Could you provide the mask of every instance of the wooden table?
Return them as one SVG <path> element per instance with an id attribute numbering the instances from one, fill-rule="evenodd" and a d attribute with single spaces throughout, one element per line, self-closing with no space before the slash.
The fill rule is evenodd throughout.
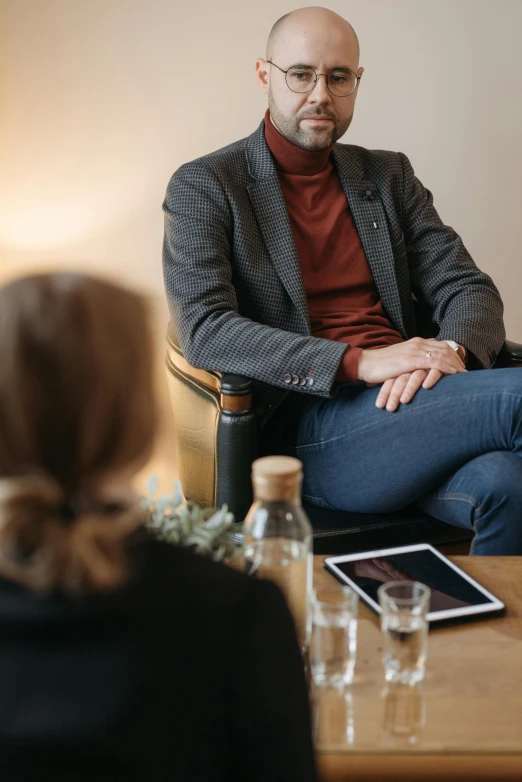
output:
<path id="1" fill-rule="evenodd" d="M 387 780 L 466 780 L 496 782 L 503 780 L 522 780 L 522 557 L 452 557 L 453 561 L 506 603 L 507 610 L 504 616 L 431 630 L 429 635 L 426 677 L 421 689 L 385 687 L 381 660 L 382 638 L 377 617 L 360 602 L 355 678 L 351 688 L 341 691 L 318 688 L 312 691 L 313 726 L 319 765 L 324 780 L 374 780 L 380 782 Z M 314 586 L 337 582 L 323 567 L 323 556 L 314 558 Z"/>

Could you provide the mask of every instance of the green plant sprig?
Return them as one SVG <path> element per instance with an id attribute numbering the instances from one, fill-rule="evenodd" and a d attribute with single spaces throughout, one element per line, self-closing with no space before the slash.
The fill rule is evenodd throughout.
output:
<path id="1" fill-rule="evenodd" d="M 209 557 L 215 561 L 232 560 L 239 556 L 241 549 L 232 533 L 233 525 L 235 534 L 240 531 L 235 523 L 234 515 L 228 511 L 227 505 L 223 505 L 221 509 L 209 508 L 202 508 L 195 502 L 185 501 L 179 480 L 175 480 L 173 494 L 156 495 L 158 488 L 158 480 L 156 475 L 151 475 L 147 485 L 148 495 L 142 498 L 141 504 L 147 514 L 146 525 L 154 537 L 170 544 L 193 548 L 196 553 Z"/>

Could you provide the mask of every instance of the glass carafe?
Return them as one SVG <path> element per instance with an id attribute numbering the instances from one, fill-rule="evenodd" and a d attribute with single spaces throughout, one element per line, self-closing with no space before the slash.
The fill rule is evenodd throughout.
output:
<path id="1" fill-rule="evenodd" d="M 312 589 L 312 527 L 301 505 L 302 464 L 298 459 L 284 456 L 269 456 L 256 460 L 252 466 L 254 501 L 245 519 L 244 530 L 244 569 L 247 574 L 272 580 L 282 589 L 293 616 L 299 643 L 303 652 L 307 648 L 310 636 L 310 601 Z"/>

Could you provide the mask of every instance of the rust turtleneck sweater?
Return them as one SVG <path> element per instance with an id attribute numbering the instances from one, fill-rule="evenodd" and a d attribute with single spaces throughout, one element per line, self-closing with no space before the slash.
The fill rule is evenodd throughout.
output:
<path id="1" fill-rule="evenodd" d="M 345 352 L 336 377 L 337 381 L 356 381 L 359 355 L 362 349 L 379 348 L 403 341 L 403 337 L 393 329 L 383 310 L 382 304 L 340 181 L 330 158 L 332 148 L 316 151 L 304 150 L 283 137 L 271 122 L 268 110 L 265 116 L 265 137 L 275 162 L 292 229 L 307 298 L 312 335 L 336 341 L 349 343 L 350 347 Z"/>

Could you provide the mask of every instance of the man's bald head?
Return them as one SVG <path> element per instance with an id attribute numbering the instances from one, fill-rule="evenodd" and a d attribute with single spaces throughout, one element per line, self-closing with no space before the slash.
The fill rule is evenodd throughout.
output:
<path id="1" fill-rule="evenodd" d="M 360 52 L 359 43 L 357 36 L 353 28 L 343 17 L 328 9 L 321 7 L 306 7 L 287 13 L 276 21 L 272 28 L 268 38 L 266 50 L 266 59 L 270 60 L 277 57 L 280 52 L 285 46 L 285 39 L 289 36 L 307 34 L 307 31 L 321 29 L 325 33 L 331 35 L 334 29 L 337 36 L 343 36 L 351 50 L 355 52 L 356 60 L 354 67 L 358 66 Z"/>
<path id="2" fill-rule="evenodd" d="M 256 70 L 259 87 L 268 97 L 271 121 L 283 136 L 295 144 L 309 150 L 323 149 L 334 144 L 347 130 L 352 120 L 358 85 L 364 69 L 359 66 L 359 43 L 353 27 L 337 13 L 321 7 L 307 7 L 290 12 L 278 20 L 272 28 L 267 45 L 267 59 L 257 58 Z M 292 90 L 287 81 L 288 69 L 292 69 L 292 85 L 299 82 L 311 88 Z M 353 85 L 351 91 L 344 95 L 335 90 L 338 85 Z"/>

